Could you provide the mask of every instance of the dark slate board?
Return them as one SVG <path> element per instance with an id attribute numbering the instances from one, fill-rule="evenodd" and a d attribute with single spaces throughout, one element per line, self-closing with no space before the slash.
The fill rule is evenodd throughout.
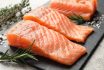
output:
<path id="1" fill-rule="evenodd" d="M 103 38 L 104 32 L 104 14 L 103 16 L 104 12 L 104 8 L 103 10 L 104 4 L 103 5 L 104 1 L 104 0 L 97 0 L 99 1 L 98 4 L 98 8 L 96 13 L 95 14 L 93 19 L 91 20 L 93 21 L 90 21 L 91 26 L 93 26 L 95 30 L 88 38 L 84 44 L 81 44 L 87 48 L 87 54 L 80 59 L 74 64 L 72 66 L 68 66 L 62 65 L 48 59 L 41 57 L 37 56 L 37 57 L 39 60 L 39 62 L 36 62 L 28 59 L 26 62 L 35 68 L 37 68 L 37 70 L 42 70 L 40 69 L 47 70 L 82 70 L 86 64 L 93 53 L 100 43 Z M 90 22 L 86 22 L 85 25 L 88 25 L 89 23 Z M 0 48 L 0 49 L 4 49 L 5 51 L 5 48 Z M 94 25 L 93 23 L 94 21 Z M 8 46 L 7 48 L 9 48 Z"/>

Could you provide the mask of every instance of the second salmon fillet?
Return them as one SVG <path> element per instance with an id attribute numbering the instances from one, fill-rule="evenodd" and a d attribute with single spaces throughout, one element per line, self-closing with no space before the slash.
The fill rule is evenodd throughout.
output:
<path id="1" fill-rule="evenodd" d="M 34 40 L 35 38 L 35 41 L 31 49 L 32 51 L 32 53 L 34 53 L 38 55 L 43 56 L 47 58 L 51 59 L 57 62 L 67 65 L 72 65 L 74 63 L 82 56 L 86 53 L 86 51 L 85 47 L 82 46 L 78 44 L 74 43 L 70 41 L 65 37 L 59 33 L 50 29 L 46 28 L 47 27 L 42 26 L 36 22 L 31 21 L 27 20 L 28 21 L 22 21 L 18 23 L 10 29 L 8 30 L 7 35 L 7 39 L 9 43 L 9 45 L 20 48 L 25 49 L 29 47 Z"/>
<path id="2" fill-rule="evenodd" d="M 25 15 L 24 15 L 23 19 L 26 20 L 31 20 L 39 23 L 40 24 L 45 26 L 58 32 L 62 34 L 68 38 L 70 40 L 76 41 L 79 42 L 85 42 L 85 41 L 89 35 L 93 30 L 93 28 L 91 27 L 79 25 L 77 25 L 72 21 L 64 15 L 50 8 L 46 7 L 41 7 L 41 8 L 34 10 L 31 11 Z"/>

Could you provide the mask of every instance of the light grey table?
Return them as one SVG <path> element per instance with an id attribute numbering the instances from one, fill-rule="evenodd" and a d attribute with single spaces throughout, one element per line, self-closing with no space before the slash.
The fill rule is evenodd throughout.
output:
<path id="1" fill-rule="evenodd" d="M 88 62 L 84 69 L 85 70 L 104 70 L 104 40 L 103 40 L 98 47 L 94 53 L 91 58 Z"/>
<path id="2" fill-rule="evenodd" d="M 104 40 L 103 40 L 100 45 L 99 45 L 97 49 L 91 58 L 88 62 L 84 69 L 85 70 L 104 70 Z M 35 70 L 35 69 L 26 65 L 10 64 L 4 63 L 0 63 L 0 70 Z M 32 8 L 35 8 L 47 2 L 48 1 L 50 0 L 30 0 L 30 1 Z M 11 4 L 12 1 L 12 4 L 15 4 L 21 1 L 19 0 L 0 0 L 0 7 L 3 7 L 8 5 L 6 4 Z"/>

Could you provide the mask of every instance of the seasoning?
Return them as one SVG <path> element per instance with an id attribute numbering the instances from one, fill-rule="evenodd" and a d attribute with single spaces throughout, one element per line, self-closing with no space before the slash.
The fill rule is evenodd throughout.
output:
<path id="1" fill-rule="evenodd" d="M 101 25 L 104 20 L 104 15 L 102 15 L 104 14 L 100 15 L 94 18 L 93 21 L 89 22 L 84 23 L 87 24 L 96 28 L 99 29 Z"/>

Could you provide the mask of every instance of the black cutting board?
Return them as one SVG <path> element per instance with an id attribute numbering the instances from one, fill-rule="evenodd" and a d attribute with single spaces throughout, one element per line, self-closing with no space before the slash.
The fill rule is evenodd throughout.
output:
<path id="1" fill-rule="evenodd" d="M 37 57 L 39 60 L 39 62 L 37 62 L 30 60 L 25 61 L 31 65 L 31 66 L 46 70 L 82 70 L 83 68 L 86 64 L 89 59 L 95 50 L 96 49 L 103 38 L 104 32 L 104 3 L 103 5 L 104 1 L 104 0 L 98 0 L 98 6 L 97 11 L 94 16 L 92 20 L 89 22 L 85 22 L 84 26 L 85 25 L 89 25 L 94 27 L 94 31 L 88 38 L 84 44 L 81 44 L 86 47 L 87 51 L 87 54 L 80 59 L 74 64 L 72 66 L 68 66 L 62 65 L 48 59 L 41 57 L 37 56 Z M 6 47 L 6 48 L 10 48 L 8 47 L 10 46 Z M 4 50 L 6 49 L 4 48 L 2 49 Z M 5 45 L 4 43 L 3 47 Z M 0 48 L 1 51 L 2 48 Z"/>

